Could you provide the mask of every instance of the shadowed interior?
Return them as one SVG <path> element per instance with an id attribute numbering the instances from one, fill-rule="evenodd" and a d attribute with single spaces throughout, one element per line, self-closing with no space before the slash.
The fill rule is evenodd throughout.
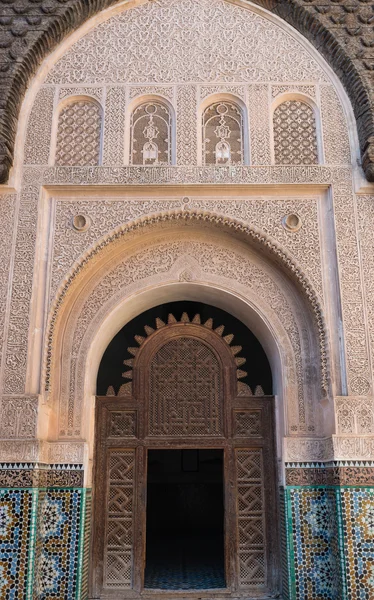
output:
<path id="1" fill-rule="evenodd" d="M 148 450 L 147 526 L 145 588 L 179 590 L 225 588 L 224 551 L 224 506 L 223 483 L 223 451 L 215 449 L 189 450 Z"/>

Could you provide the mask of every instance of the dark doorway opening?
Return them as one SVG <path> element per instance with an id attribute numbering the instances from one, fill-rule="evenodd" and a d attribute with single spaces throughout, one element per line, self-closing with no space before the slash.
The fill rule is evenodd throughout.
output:
<path id="1" fill-rule="evenodd" d="M 186 450 L 148 450 L 147 508 L 147 525 L 145 579 L 145 588 L 176 590 L 216 589 L 225 587 L 224 492 L 223 469 L 223 450 L 211 449 L 190 449 Z"/>

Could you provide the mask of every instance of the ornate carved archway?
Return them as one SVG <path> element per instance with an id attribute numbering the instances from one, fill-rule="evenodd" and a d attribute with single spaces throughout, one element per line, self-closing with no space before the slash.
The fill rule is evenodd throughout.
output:
<path id="1" fill-rule="evenodd" d="M 198 314 L 192 320 L 184 313 L 180 323 L 170 314 L 167 324 L 158 319 L 154 328 L 146 326 L 146 336 L 136 336 L 139 346 L 130 349 L 135 358 L 125 361 L 130 370 L 123 375 L 133 380 L 120 391 L 124 395 L 97 397 L 94 494 L 94 528 L 92 550 L 92 588 L 90 598 L 140 598 L 151 592 L 144 583 L 146 537 L 147 481 L 147 453 L 153 449 L 221 449 L 224 455 L 225 589 L 204 589 L 204 597 L 237 596 L 276 597 L 279 591 L 278 536 L 276 519 L 273 398 L 269 396 L 253 396 L 249 388 L 236 382 L 245 374 L 241 369 L 244 360 L 239 356 L 241 348 L 232 344 L 232 335 L 223 335 L 223 326 L 214 327 L 211 319 L 202 324 Z"/>

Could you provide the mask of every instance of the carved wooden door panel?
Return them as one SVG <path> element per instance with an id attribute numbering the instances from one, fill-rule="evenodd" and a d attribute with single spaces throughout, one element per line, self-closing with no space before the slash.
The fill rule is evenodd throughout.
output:
<path id="1" fill-rule="evenodd" d="M 148 338 L 140 338 L 140 348 L 133 351 L 134 361 L 125 361 L 132 369 L 132 384 L 124 386 L 120 397 L 97 397 L 93 533 L 91 572 L 91 597 L 121 599 L 154 596 L 156 591 L 144 588 L 146 535 L 147 451 L 159 448 L 187 449 L 214 448 L 224 451 L 225 567 L 226 590 L 204 590 L 204 596 L 259 597 L 277 593 L 279 575 L 277 547 L 275 485 L 275 463 L 273 437 L 273 397 L 252 397 L 251 391 L 238 381 L 242 373 L 238 368 L 243 362 L 237 355 L 240 349 L 231 345 L 232 336 L 222 337 L 222 331 L 203 326 L 199 323 L 186 321 L 180 323 L 173 322 L 148 333 Z M 159 596 L 168 591 L 157 590 Z"/>

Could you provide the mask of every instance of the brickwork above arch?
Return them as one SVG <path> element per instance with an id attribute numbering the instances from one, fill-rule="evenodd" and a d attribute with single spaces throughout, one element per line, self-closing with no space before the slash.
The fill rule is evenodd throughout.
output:
<path id="1" fill-rule="evenodd" d="M 285 20 L 308 38 L 326 59 L 340 78 L 350 97 L 357 121 L 363 166 L 368 180 L 374 182 L 374 3 L 369 0 L 254 0 L 255 4 L 264 7 Z M 0 9 L 0 182 L 6 183 L 13 162 L 14 144 L 20 105 L 27 86 L 37 67 L 45 56 L 68 34 L 83 24 L 86 20 L 102 10 L 116 4 L 119 0 L 1 0 Z"/>

